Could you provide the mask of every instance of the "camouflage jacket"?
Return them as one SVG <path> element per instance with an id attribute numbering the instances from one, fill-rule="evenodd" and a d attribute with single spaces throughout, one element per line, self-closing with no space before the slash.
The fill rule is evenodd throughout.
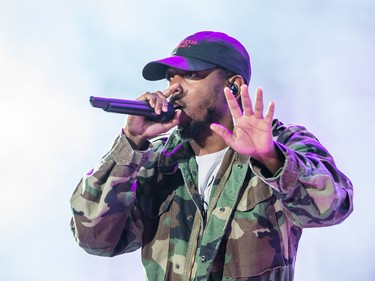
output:
<path id="1" fill-rule="evenodd" d="M 213 187 L 207 212 L 205 214 L 197 189 L 197 166 L 193 152 L 188 142 L 183 142 L 173 133 L 167 138 L 160 138 L 152 142 L 147 151 L 134 151 L 122 133 L 118 136 L 109 152 L 104 156 L 95 168 L 83 177 L 71 199 L 73 214 L 71 225 L 76 240 L 83 249 L 92 254 L 103 256 L 112 256 L 133 251 L 141 247 L 142 260 L 148 280 L 293 280 L 294 266 L 298 244 L 303 228 L 327 226 L 340 223 L 351 213 L 353 192 L 351 182 L 337 169 L 331 156 L 313 135 L 300 126 L 285 126 L 275 119 L 273 126 L 274 141 L 285 158 L 284 167 L 272 177 L 263 166 L 252 159 L 241 155 L 229 149 L 224 158 Z"/>

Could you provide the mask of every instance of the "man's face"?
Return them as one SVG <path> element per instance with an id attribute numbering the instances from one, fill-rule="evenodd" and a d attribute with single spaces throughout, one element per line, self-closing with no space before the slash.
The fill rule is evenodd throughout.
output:
<path id="1" fill-rule="evenodd" d="M 182 138 L 191 140 L 192 139 L 203 146 L 206 138 L 213 133 L 209 127 L 213 122 L 219 123 L 225 115 L 226 116 L 229 110 L 225 98 L 223 89 L 226 85 L 225 79 L 222 71 L 218 68 L 194 72 L 188 71 L 184 71 L 171 68 L 167 70 L 166 77 L 171 85 L 176 83 L 180 84 L 177 90 L 171 97 L 170 102 L 176 107 L 181 108 L 182 112 L 179 127 L 179 132 Z"/>

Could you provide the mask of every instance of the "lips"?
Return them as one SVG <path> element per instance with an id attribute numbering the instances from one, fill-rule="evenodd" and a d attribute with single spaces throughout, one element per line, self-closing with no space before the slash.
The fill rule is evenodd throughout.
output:
<path id="1" fill-rule="evenodd" d="M 183 109 L 184 108 L 180 103 L 179 101 L 181 97 L 179 96 L 178 96 L 174 95 L 176 96 L 171 96 L 169 100 L 169 103 L 173 106 L 175 110 L 179 109 Z"/>
<path id="2" fill-rule="evenodd" d="M 179 99 L 174 97 L 169 102 L 171 103 L 175 110 L 180 110 L 181 112 L 179 126 L 184 126 L 184 124 L 188 123 L 191 119 L 186 113 L 184 109 L 187 107 L 183 105 L 179 102 Z"/>
<path id="3" fill-rule="evenodd" d="M 182 110 L 183 108 L 183 106 L 175 104 L 176 105 L 173 105 L 175 110 L 180 109 Z"/>
<path id="4" fill-rule="evenodd" d="M 181 104 L 176 98 L 174 99 L 172 99 L 168 102 L 173 106 L 175 110 L 179 109 L 183 109 L 185 107 L 182 105 Z"/>

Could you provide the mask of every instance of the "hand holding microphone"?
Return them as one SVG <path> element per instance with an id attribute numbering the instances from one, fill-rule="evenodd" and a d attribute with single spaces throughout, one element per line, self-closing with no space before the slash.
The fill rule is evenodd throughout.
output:
<path id="1" fill-rule="evenodd" d="M 171 104 L 166 101 L 172 94 L 179 92 L 180 86 L 178 83 L 173 83 L 175 84 L 169 86 L 164 92 L 160 92 L 152 93 L 148 92 L 144 94 L 140 100 L 131 100 L 110 98 L 98 97 L 90 96 L 90 103 L 93 107 L 102 108 L 104 111 L 132 115 L 143 116 L 146 120 L 156 122 L 162 123 L 170 121 L 174 118 L 176 108 Z M 166 110 L 156 109 L 155 101 L 159 99 L 159 101 L 163 99 L 165 100 L 163 103 L 166 107 Z M 153 106 L 149 105 L 152 104 Z"/>
<path id="2" fill-rule="evenodd" d="M 179 105 L 173 106 L 174 102 L 168 103 L 167 99 L 180 92 L 180 87 L 178 83 L 169 86 L 164 92 L 157 92 L 153 93 L 147 92 L 141 96 L 140 96 L 138 100 L 130 100 L 110 98 L 98 97 L 90 96 L 90 103 L 93 107 L 102 108 L 104 111 L 117 113 L 128 114 L 129 116 L 123 129 L 124 134 L 130 142 L 133 148 L 138 150 L 144 147 L 148 140 L 168 131 L 179 124 L 182 111 L 178 109 L 183 108 Z M 176 97 L 171 99 L 175 101 Z M 139 118 L 139 116 L 143 117 L 145 118 Z"/>

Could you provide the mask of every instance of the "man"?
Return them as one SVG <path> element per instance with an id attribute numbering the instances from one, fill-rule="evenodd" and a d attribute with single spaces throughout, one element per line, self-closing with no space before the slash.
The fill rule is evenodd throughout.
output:
<path id="1" fill-rule="evenodd" d="M 250 79 L 250 61 L 247 51 L 238 41 L 225 34 L 216 32 L 198 32 L 181 41 L 170 57 L 147 64 L 143 70 L 143 76 L 149 80 L 168 79 L 169 85 L 165 92 L 145 93 L 139 99 L 148 101 L 158 115 L 165 110 L 168 101 L 176 107 L 176 113 L 172 121 L 161 123 L 151 122 L 140 116 L 129 116 L 123 130 L 116 139 L 112 147 L 95 168 L 83 177 L 71 199 L 73 212 L 72 229 L 78 244 L 89 253 L 104 256 L 112 256 L 142 248 L 142 260 L 148 280 L 293 280 L 295 260 L 298 244 L 303 228 L 327 226 L 340 223 L 351 213 L 353 192 L 351 183 L 337 168 L 331 156 L 312 134 L 300 126 L 286 126 L 274 118 L 275 103 L 271 102 L 264 115 L 262 89 L 257 89 L 254 105 L 250 98 L 247 86 Z"/>

